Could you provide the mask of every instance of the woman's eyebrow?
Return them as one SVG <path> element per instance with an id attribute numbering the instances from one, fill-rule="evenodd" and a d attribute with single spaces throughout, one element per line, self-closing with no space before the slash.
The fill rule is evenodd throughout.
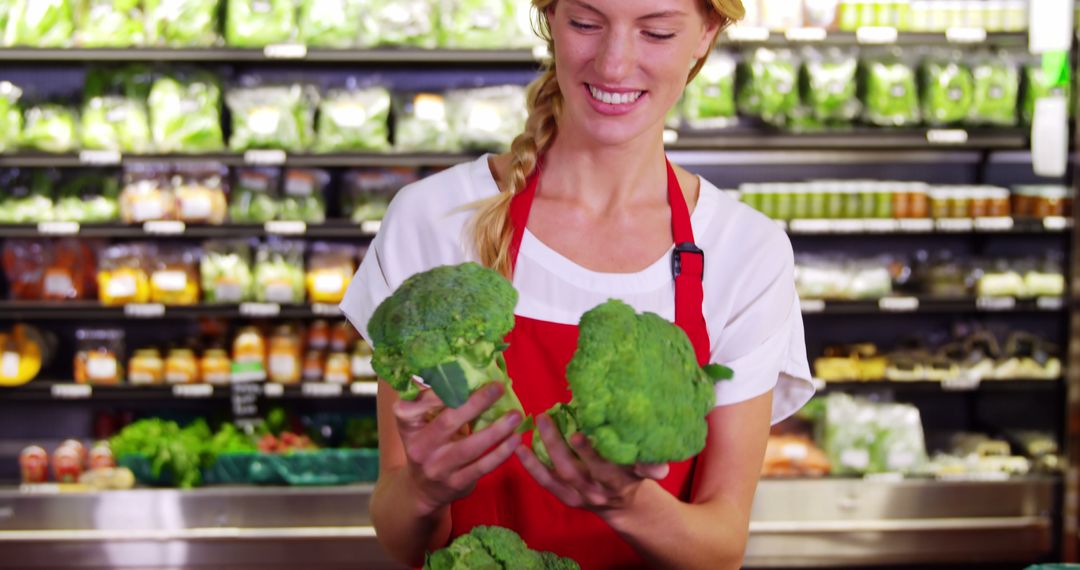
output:
<path id="1" fill-rule="evenodd" d="M 639 21 L 675 17 L 684 16 L 687 14 L 680 10 L 664 10 L 666 11 L 655 12 L 636 18 Z M 581 0 L 566 0 L 570 3 L 583 9 L 585 9 L 600 15 L 604 15 L 599 9 L 592 5 Z"/>

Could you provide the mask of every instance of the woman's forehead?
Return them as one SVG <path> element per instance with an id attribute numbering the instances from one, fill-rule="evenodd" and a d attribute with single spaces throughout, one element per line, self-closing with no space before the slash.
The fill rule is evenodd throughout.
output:
<path id="1" fill-rule="evenodd" d="M 673 17 L 691 15 L 698 13 L 702 0 L 557 0 L 558 3 L 576 7 L 590 11 L 595 11 L 607 15 L 629 16 L 635 18 L 646 18 Z"/>

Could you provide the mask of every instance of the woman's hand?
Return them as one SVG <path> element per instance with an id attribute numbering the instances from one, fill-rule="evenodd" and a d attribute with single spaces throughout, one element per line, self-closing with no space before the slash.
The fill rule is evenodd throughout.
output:
<path id="1" fill-rule="evenodd" d="M 431 390 L 424 390 L 415 401 L 400 401 L 393 408 L 407 460 L 408 478 L 414 489 L 422 514 L 432 514 L 471 493 L 479 479 L 495 469 L 508 459 L 521 442 L 521 435 L 514 432 L 523 419 L 519 412 L 511 412 L 490 426 L 476 433 L 467 434 L 467 426 L 496 402 L 504 392 L 501 384 L 493 383 L 474 393 L 460 408 L 447 408 Z"/>
<path id="2" fill-rule="evenodd" d="M 600 457 L 580 432 L 570 438 L 571 450 L 549 417 L 542 415 L 537 420 L 541 437 L 551 458 L 553 468 L 548 470 L 531 451 L 521 447 L 516 452 L 522 463 L 536 481 L 570 507 L 582 508 L 604 516 L 631 507 L 641 485 L 650 480 L 660 480 L 666 477 L 669 471 L 668 464 L 654 465 L 640 464 L 634 467 L 615 465 Z"/>

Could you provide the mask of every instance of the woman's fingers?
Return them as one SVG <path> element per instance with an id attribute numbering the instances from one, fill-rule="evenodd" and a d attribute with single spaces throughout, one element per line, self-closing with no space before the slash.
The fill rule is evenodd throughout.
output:
<path id="1" fill-rule="evenodd" d="M 547 449 L 553 465 L 555 473 L 561 481 L 572 487 L 591 504 L 601 504 L 606 502 L 607 492 L 605 488 L 591 477 L 588 469 L 568 446 L 555 425 L 548 417 L 543 416 L 540 421 L 540 434 Z"/>
<path id="2" fill-rule="evenodd" d="M 546 468 L 532 452 L 523 447 L 519 447 L 516 453 L 523 466 L 539 484 L 553 494 L 566 505 L 575 508 L 584 506 L 585 502 L 581 494 L 570 486 L 556 479 L 554 475 Z"/>
<path id="3" fill-rule="evenodd" d="M 637 464 L 634 469 L 634 473 L 639 477 L 646 479 L 651 479 L 659 481 L 665 479 L 668 475 L 670 471 L 669 464 Z"/>
<path id="4" fill-rule="evenodd" d="M 494 382 L 473 393 L 463 405 L 457 408 L 445 408 L 425 429 L 441 434 L 445 434 L 447 440 L 464 427 L 471 423 L 503 396 L 504 388 L 499 382 Z"/>
<path id="5" fill-rule="evenodd" d="M 423 389 L 417 399 L 412 401 L 400 400 L 394 405 L 394 412 L 399 423 L 403 428 L 412 429 L 417 429 L 422 427 L 430 421 L 432 414 L 437 414 L 439 409 L 445 405 L 431 389 Z"/>
<path id="6" fill-rule="evenodd" d="M 515 434 L 514 431 L 522 421 L 522 415 L 517 412 L 511 412 L 489 427 L 451 444 L 440 448 L 432 458 L 432 462 L 438 463 L 446 469 L 450 471 L 456 470 L 484 458 L 486 453 L 495 446 L 500 444 Z"/>
<path id="7" fill-rule="evenodd" d="M 629 482 L 629 478 L 623 467 L 614 464 L 601 457 L 591 445 L 583 434 L 579 433 L 570 438 L 573 449 L 587 469 L 591 479 L 609 489 L 617 489 Z"/>
<path id="8" fill-rule="evenodd" d="M 450 484 L 457 488 L 465 488 L 470 487 L 482 477 L 493 471 L 504 463 L 521 445 L 521 435 L 512 432 L 509 437 L 493 450 L 469 465 L 461 469 L 450 478 Z"/>

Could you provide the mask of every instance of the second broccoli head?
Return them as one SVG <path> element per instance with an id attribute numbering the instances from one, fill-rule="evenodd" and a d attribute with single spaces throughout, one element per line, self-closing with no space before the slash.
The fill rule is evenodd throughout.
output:
<path id="1" fill-rule="evenodd" d="M 368 326 L 374 344 L 373 369 L 407 400 L 416 399 L 421 389 L 412 379 L 416 376 L 421 377 L 450 408 L 459 407 L 479 388 L 493 381 L 502 383 L 505 391 L 501 399 L 474 423 L 474 430 L 482 429 L 509 411 L 523 409 L 511 386 L 502 352 L 505 348 L 504 337 L 513 327 L 517 293 L 509 281 L 497 272 L 474 263 L 441 266 L 412 276 L 376 308 Z"/>
<path id="2" fill-rule="evenodd" d="M 540 552 L 529 549 L 521 537 L 511 530 L 505 528 L 492 526 L 477 526 L 468 533 L 457 538 L 447 547 L 430 554 L 422 570 L 579 570 L 579 564 L 568 558 L 563 558 L 551 552 Z"/>
<path id="3" fill-rule="evenodd" d="M 692 343 L 681 328 L 653 313 L 636 313 L 632 307 L 620 301 L 611 300 L 588 311 L 581 318 L 577 349 L 567 368 L 567 377 L 573 401 L 553 407 L 549 413 L 566 440 L 577 431 L 584 433 L 600 456 L 615 464 L 628 465 L 639 463 L 659 464 L 689 459 L 704 449 L 708 428 L 706 417 L 715 405 L 715 382 L 732 378 L 732 370 L 720 365 L 699 366 Z M 533 435 L 534 450 L 542 461 L 551 462 L 538 434 Z"/>

